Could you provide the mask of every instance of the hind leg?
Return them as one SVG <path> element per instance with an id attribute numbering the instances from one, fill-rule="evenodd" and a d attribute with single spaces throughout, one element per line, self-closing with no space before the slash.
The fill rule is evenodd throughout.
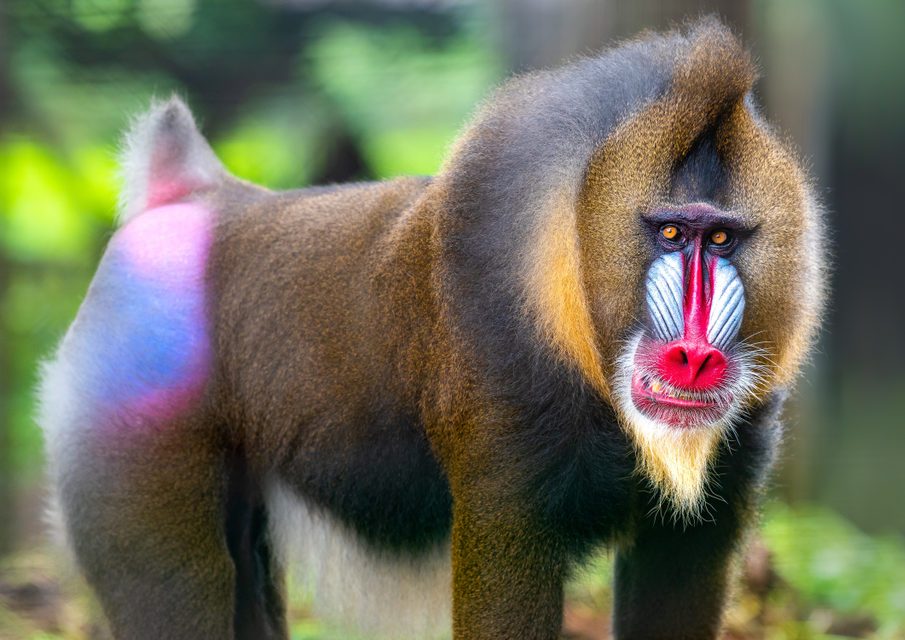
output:
<path id="1" fill-rule="evenodd" d="M 224 531 L 226 477 L 222 455 L 199 427 L 184 421 L 178 421 L 141 433 L 92 432 L 78 442 L 76 451 L 67 452 L 76 458 L 65 464 L 58 489 L 69 539 L 81 569 L 98 596 L 116 638 L 234 638 L 235 582 L 236 574 Z"/>
<path id="2" fill-rule="evenodd" d="M 266 530 L 251 484 L 241 479 L 222 425 L 208 417 L 208 408 L 215 384 L 211 313 L 217 307 L 209 292 L 208 258 L 216 236 L 218 212 L 199 199 L 185 197 L 194 190 L 207 189 L 226 180 L 225 172 L 197 130 L 186 107 L 175 99 L 151 108 L 129 135 L 128 181 L 122 225 L 113 235 L 77 316 L 42 377 L 40 421 L 66 529 L 79 564 L 98 595 L 117 638 L 265 638 L 285 636 L 276 578 L 269 566 L 269 552 L 261 531 Z"/>
<path id="3" fill-rule="evenodd" d="M 259 487 L 240 460 L 231 471 L 226 523 L 226 533 L 227 543 L 236 572 L 235 619 L 235 635 L 236 639 L 259 640 L 276 640 L 288 637 L 284 589 L 285 583 L 282 569 L 276 561 L 271 547 L 269 516 Z"/>

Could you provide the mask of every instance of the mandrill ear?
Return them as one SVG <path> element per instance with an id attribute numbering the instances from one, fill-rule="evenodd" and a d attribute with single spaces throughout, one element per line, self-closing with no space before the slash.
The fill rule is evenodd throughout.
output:
<path id="1" fill-rule="evenodd" d="M 147 209 L 178 201 L 195 192 L 215 186 L 227 178 L 228 174 L 198 129 L 188 107 L 178 97 L 174 96 L 163 102 L 155 102 L 147 112 L 136 119 L 125 136 L 120 161 L 123 183 L 119 205 L 119 222 L 124 223 L 137 214 Z"/>

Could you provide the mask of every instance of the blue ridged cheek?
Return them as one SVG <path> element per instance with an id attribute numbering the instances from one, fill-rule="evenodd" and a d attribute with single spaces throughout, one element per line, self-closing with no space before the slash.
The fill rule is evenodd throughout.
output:
<path id="1" fill-rule="evenodd" d="M 684 290 L 684 262 L 681 253 L 677 251 L 665 254 L 654 261 L 649 269 L 646 279 L 646 302 L 651 325 L 657 338 L 665 343 L 681 338 L 684 332 L 684 314 L 683 310 Z"/>
<path id="2" fill-rule="evenodd" d="M 741 325 L 745 308 L 745 294 L 740 275 L 735 268 L 727 259 L 719 257 L 713 270 L 713 297 L 710 309 L 707 332 L 707 337 L 711 344 L 721 349 L 727 349 L 737 338 Z"/>

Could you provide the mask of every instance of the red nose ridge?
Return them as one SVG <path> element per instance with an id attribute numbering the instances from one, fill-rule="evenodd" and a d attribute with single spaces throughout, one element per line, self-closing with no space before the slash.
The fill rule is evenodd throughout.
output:
<path id="1" fill-rule="evenodd" d="M 659 375 L 663 380 L 671 385 L 689 390 L 705 390 L 719 385 L 725 374 L 727 362 L 722 352 L 709 344 L 685 340 L 679 340 L 667 344 L 657 359 L 656 369 Z"/>

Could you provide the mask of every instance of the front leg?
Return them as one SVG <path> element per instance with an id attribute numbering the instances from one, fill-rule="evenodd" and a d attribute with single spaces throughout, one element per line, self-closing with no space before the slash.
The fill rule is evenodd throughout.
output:
<path id="1" fill-rule="evenodd" d="M 732 557 L 736 546 L 737 528 L 730 522 L 703 523 L 685 528 L 668 520 L 657 524 L 647 524 L 631 545 L 618 552 L 616 561 L 614 617 L 614 633 L 618 640 L 640 639 L 703 640 L 716 637 L 719 631 Z"/>
<path id="2" fill-rule="evenodd" d="M 786 394 L 781 390 L 774 393 L 759 407 L 751 411 L 746 422 L 737 427 L 732 447 L 724 441 L 713 467 L 721 471 L 713 478 L 711 488 L 718 496 L 709 498 L 708 521 L 685 525 L 680 521 L 650 515 L 639 522 L 633 539 L 618 552 L 616 562 L 614 619 L 614 633 L 617 640 L 666 638 L 701 640 L 718 636 L 732 568 L 732 560 L 740 545 L 746 527 L 752 524 L 765 477 L 772 463 L 781 435 L 779 417 Z M 645 508 L 656 506 L 657 496 L 651 495 Z"/>
<path id="3" fill-rule="evenodd" d="M 564 557 L 551 535 L 544 535 L 543 527 L 512 500 L 506 500 L 489 490 L 456 497 L 452 540 L 453 568 L 453 635 L 456 640 L 550 640 L 558 637 L 562 622 Z"/>

